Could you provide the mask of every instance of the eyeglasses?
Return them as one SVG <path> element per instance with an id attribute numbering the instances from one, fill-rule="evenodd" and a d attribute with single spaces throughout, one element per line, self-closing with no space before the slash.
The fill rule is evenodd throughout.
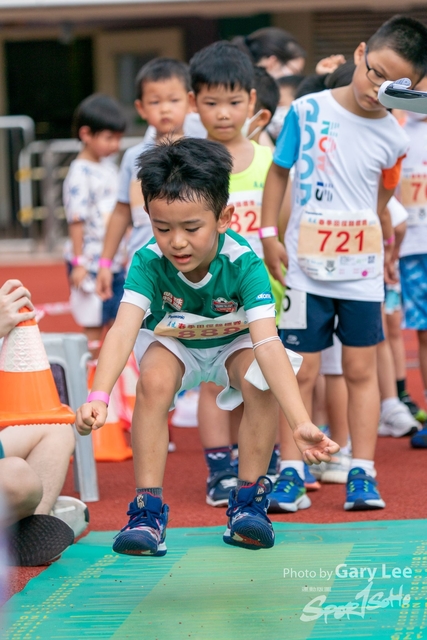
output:
<path id="1" fill-rule="evenodd" d="M 368 79 L 374 86 L 379 87 L 386 81 L 389 80 L 385 76 L 375 69 L 369 66 L 367 55 L 368 55 L 368 48 L 366 45 L 364 56 L 365 62 L 366 68 L 367 66 L 367 71 L 366 75 Z M 411 86 L 412 88 L 418 84 L 424 76 L 423 73 L 418 80 Z"/>
<path id="2" fill-rule="evenodd" d="M 365 63 L 367 70 L 366 76 L 368 79 L 374 86 L 379 87 L 388 79 L 385 76 L 373 68 L 369 66 L 367 55 L 368 55 L 368 47 L 366 46 L 364 55 L 365 59 Z"/>

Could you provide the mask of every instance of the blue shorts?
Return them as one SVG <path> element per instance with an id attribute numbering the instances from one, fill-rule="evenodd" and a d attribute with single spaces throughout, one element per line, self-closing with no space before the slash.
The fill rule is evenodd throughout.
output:
<path id="1" fill-rule="evenodd" d="M 109 300 L 103 301 L 102 310 L 102 326 L 108 325 L 110 322 L 115 320 L 121 300 L 123 296 L 126 273 L 125 268 L 119 272 L 113 274 L 112 288 L 113 296 Z M 67 262 L 66 264 L 68 277 L 69 276 L 73 268 L 71 264 Z M 96 279 L 97 274 L 90 271 L 92 278 Z"/>
<path id="2" fill-rule="evenodd" d="M 307 294 L 307 329 L 282 329 L 278 332 L 285 347 L 304 353 L 316 353 L 332 346 L 334 332 L 344 346 L 359 347 L 373 346 L 384 340 L 381 312 L 381 302 L 361 301 L 335 299 L 311 294 Z"/>
<path id="3" fill-rule="evenodd" d="M 427 330 L 427 254 L 421 254 L 419 255 L 406 256 L 400 259 L 400 266 L 401 282 L 404 316 L 404 323 L 406 328 L 418 330 Z"/>

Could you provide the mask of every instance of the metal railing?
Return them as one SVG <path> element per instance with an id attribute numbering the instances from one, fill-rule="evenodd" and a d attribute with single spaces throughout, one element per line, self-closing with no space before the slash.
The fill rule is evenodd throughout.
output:
<path id="1" fill-rule="evenodd" d="M 31 141 L 20 151 L 16 178 L 19 183 L 19 198 L 20 204 L 18 219 L 23 226 L 29 227 L 36 221 L 41 221 L 43 225 L 43 237 L 48 251 L 53 251 L 59 238 L 59 224 L 65 217 L 62 202 L 62 183 L 67 174 L 70 163 L 83 147 L 77 139 L 58 139 L 49 141 Z M 123 137 L 119 148 L 122 152 L 140 142 L 143 138 L 137 137 Z M 36 193 L 35 184 L 41 184 L 41 189 Z"/>

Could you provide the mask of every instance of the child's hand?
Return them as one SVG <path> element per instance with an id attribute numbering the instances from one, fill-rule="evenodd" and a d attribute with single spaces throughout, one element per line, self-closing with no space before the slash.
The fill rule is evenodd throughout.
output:
<path id="1" fill-rule="evenodd" d="M 77 288 L 79 287 L 86 276 L 87 274 L 87 270 L 82 266 L 77 266 L 72 269 L 72 270 L 70 274 L 70 281 L 71 285 Z"/>
<path id="2" fill-rule="evenodd" d="M 317 75 L 322 75 L 326 74 L 331 73 L 337 69 L 341 65 L 345 63 L 346 61 L 345 57 L 341 53 L 336 55 L 332 55 L 328 57 L 322 59 L 317 63 L 315 71 Z"/>
<path id="3" fill-rule="evenodd" d="M 113 297 L 112 286 L 113 275 L 110 269 L 106 267 L 100 267 L 98 271 L 96 282 L 96 292 L 100 298 L 104 301 L 109 299 Z"/>
<path id="4" fill-rule="evenodd" d="M 108 410 L 106 405 L 104 402 L 95 400 L 89 403 L 85 403 L 76 411 L 76 427 L 80 435 L 89 435 L 93 429 L 94 430 L 101 428 L 104 424 L 106 420 Z"/>
<path id="5" fill-rule="evenodd" d="M 293 436 L 296 443 L 303 456 L 303 460 L 309 465 L 314 464 L 318 464 L 323 461 L 326 462 L 330 461 L 331 455 L 339 451 L 340 446 L 330 439 L 317 427 L 313 424 L 308 422 L 300 425 L 293 431 Z"/>
<path id="6" fill-rule="evenodd" d="M 277 238 L 272 237 L 270 238 L 266 238 L 262 240 L 265 262 L 271 275 L 284 286 L 285 284 L 282 268 L 282 264 L 287 268 L 288 258 L 286 250 L 284 246 Z"/>

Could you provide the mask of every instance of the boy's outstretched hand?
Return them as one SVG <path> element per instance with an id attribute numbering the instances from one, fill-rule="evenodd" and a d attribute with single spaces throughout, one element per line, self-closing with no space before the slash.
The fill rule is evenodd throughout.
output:
<path id="1" fill-rule="evenodd" d="M 76 427 L 80 435 L 89 435 L 93 429 L 94 430 L 101 428 L 105 424 L 108 409 L 106 404 L 101 401 L 97 400 L 88 403 L 84 403 L 76 412 Z"/>
<path id="2" fill-rule="evenodd" d="M 308 422 L 298 426 L 293 432 L 293 436 L 296 443 L 303 456 L 303 460 L 309 465 L 313 464 L 317 464 L 330 461 L 331 455 L 338 452 L 340 448 L 339 445 L 326 436 L 320 429 L 310 422 Z"/>

